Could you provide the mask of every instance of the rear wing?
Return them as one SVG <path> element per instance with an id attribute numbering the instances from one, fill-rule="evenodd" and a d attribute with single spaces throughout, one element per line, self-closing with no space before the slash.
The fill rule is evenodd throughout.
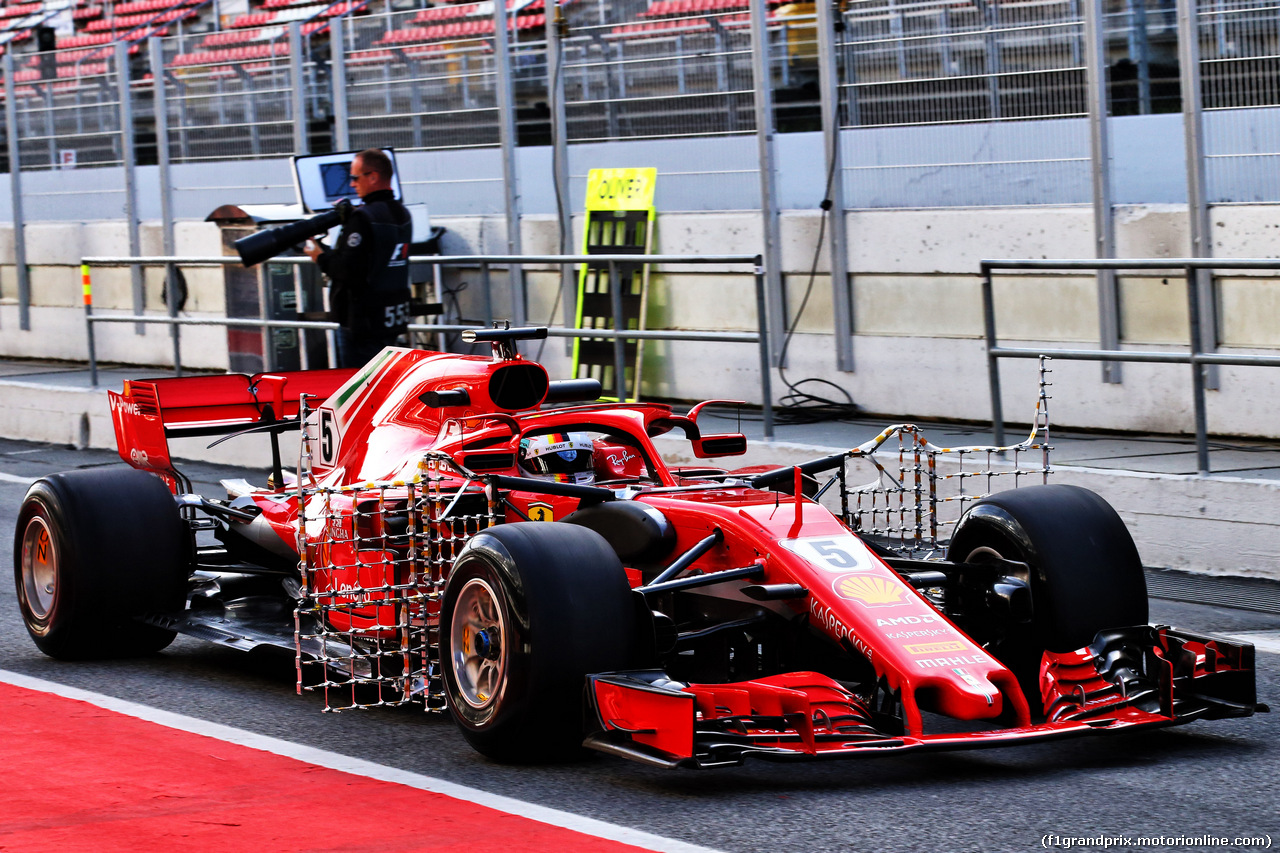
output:
<path id="1" fill-rule="evenodd" d="M 354 369 L 341 368 L 319 370 L 266 373 L 252 375 L 237 374 L 125 381 L 123 393 L 107 392 L 120 456 L 133 467 L 161 474 L 174 492 L 183 478 L 175 470 L 169 454 L 168 438 L 225 435 L 254 427 L 298 419 L 300 395 L 305 394 L 325 401 L 355 373 Z"/>

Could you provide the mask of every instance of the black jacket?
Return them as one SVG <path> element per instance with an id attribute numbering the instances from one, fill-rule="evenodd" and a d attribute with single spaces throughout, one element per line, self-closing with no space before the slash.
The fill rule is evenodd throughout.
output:
<path id="1" fill-rule="evenodd" d="M 321 253 L 316 262 L 331 281 L 330 306 L 334 319 L 355 337 L 389 341 L 404 332 L 409 319 L 410 290 L 407 260 L 412 233 L 411 215 L 389 189 L 371 193 L 350 212 L 334 247 Z"/>

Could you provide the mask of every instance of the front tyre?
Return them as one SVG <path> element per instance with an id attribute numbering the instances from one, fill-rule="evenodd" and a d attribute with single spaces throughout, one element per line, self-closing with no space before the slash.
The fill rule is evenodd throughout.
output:
<path id="1" fill-rule="evenodd" d="M 963 588 L 960 593 L 970 599 L 968 618 L 960 623 L 1016 675 L 1033 711 L 1040 707 L 1039 668 L 1044 651 L 1067 652 L 1089 645 L 1100 630 L 1146 624 L 1148 617 L 1147 594 L 1141 560 L 1131 536 L 1116 511 L 1096 493 L 1080 487 L 1056 484 L 1024 487 L 991 495 L 976 502 L 959 521 L 946 555 L 949 561 L 976 565 L 1001 559 L 1025 563 L 1029 569 L 1028 584 L 1031 594 L 1031 622 L 1005 625 L 991 613 L 980 613 L 981 590 Z"/>
<path id="2" fill-rule="evenodd" d="M 493 760 L 508 762 L 536 761 L 577 754 L 583 735 L 583 696 L 586 675 L 623 669 L 634 664 L 637 632 L 635 610 L 626 575 L 617 556 L 599 534 L 578 526 L 549 522 L 502 524 L 473 537 L 458 557 L 446 585 L 441 613 L 441 663 L 451 717 L 472 747 Z"/>
<path id="3" fill-rule="evenodd" d="M 175 633 L 135 621 L 137 616 L 182 610 L 185 598 L 190 538 L 171 493 L 158 476 L 133 469 L 108 468 L 53 474 L 32 484 L 19 511 L 14 544 L 15 581 L 19 606 L 28 632 L 42 653 L 65 660 L 132 656 L 161 650 L 171 642 Z"/>

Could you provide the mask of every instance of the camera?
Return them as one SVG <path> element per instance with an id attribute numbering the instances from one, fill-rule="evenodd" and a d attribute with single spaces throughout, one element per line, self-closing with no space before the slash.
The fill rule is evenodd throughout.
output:
<path id="1" fill-rule="evenodd" d="M 235 241 L 234 246 L 245 267 L 251 267 L 283 253 L 299 243 L 326 232 L 345 221 L 352 207 L 344 198 L 332 209 L 316 216 L 283 226 L 267 229 L 247 236 Z"/>

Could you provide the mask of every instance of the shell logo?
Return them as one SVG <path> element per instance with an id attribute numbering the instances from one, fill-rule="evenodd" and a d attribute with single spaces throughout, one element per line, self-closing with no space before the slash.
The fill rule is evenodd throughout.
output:
<path id="1" fill-rule="evenodd" d="M 903 603 L 905 590 L 901 585 L 883 577 L 860 575 L 847 575 L 836 580 L 833 584 L 833 589 L 840 597 L 859 601 L 868 606 L 883 606 Z"/>

